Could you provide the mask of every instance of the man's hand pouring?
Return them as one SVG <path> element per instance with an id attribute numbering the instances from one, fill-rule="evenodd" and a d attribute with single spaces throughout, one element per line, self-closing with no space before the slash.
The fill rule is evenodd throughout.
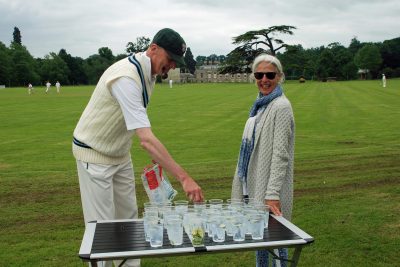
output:
<path id="1" fill-rule="evenodd" d="M 186 176 L 181 182 L 182 187 L 185 192 L 188 199 L 194 202 L 200 202 L 204 200 L 203 192 L 202 191 L 200 187 L 190 176 Z"/>

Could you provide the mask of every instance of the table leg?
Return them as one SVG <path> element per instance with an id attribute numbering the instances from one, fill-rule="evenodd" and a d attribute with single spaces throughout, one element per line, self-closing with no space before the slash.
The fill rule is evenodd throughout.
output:
<path id="1" fill-rule="evenodd" d="M 118 267 L 122 267 L 123 265 L 127 260 L 128 259 L 124 259 L 119 265 Z"/>
<path id="2" fill-rule="evenodd" d="M 302 250 L 302 246 L 297 246 L 295 249 L 293 256 L 291 260 L 291 265 L 289 266 L 293 267 L 296 267 L 298 263 L 301 251 Z"/>

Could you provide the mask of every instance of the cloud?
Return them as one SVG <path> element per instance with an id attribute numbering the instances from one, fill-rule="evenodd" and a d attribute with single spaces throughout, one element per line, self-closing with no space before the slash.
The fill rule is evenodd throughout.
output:
<path id="1" fill-rule="evenodd" d="M 65 0 L 61 1 L 45 0 L 26 1 L 20 0 L 0 0 L 0 41 L 8 45 L 12 39 L 13 27 L 17 26 L 21 31 L 23 43 L 34 56 L 41 57 L 51 52 L 58 52 L 62 47 L 74 56 L 86 57 L 96 53 L 100 47 L 110 47 L 115 55 L 123 52 L 128 41 L 135 41 L 137 37 L 144 36 L 151 39 L 160 28 L 169 27 L 180 32 L 194 55 L 227 54 L 233 49 L 232 38 L 250 30 L 257 30 L 276 25 L 292 25 L 298 27 L 293 36 L 281 36 L 282 39 L 291 44 L 300 44 L 307 48 L 322 46 L 334 42 L 339 42 L 346 46 L 355 35 L 362 42 L 376 42 L 399 37 L 395 29 L 400 28 L 400 21 L 398 17 L 400 10 L 397 0 L 388 0 L 384 2 L 372 0 L 301 1 L 297 0 L 277 1 L 253 0 L 254 1 L 224 0 L 215 1 L 211 0 L 155 0 L 151 1 L 137 0 L 79 0 Z"/>

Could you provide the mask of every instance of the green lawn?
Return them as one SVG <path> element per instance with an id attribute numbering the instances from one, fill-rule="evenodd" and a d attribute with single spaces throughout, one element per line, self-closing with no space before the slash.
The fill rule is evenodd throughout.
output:
<path id="1" fill-rule="evenodd" d="M 388 88 L 382 88 L 379 81 L 333 82 L 329 83 L 309 82 L 302 84 L 290 82 L 284 85 L 284 91 L 292 103 L 296 122 L 295 187 L 293 222 L 315 238 L 315 243 L 303 249 L 299 266 L 393 266 L 398 264 L 400 240 L 400 80 L 388 80 Z M 71 139 L 73 130 L 89 98 L 94 86 L 81 87 L 62 87 L 61 94 L 44 94 L 45 88 L 36 88 L 35 95 L 28 95 L 26 88 L 0 89 L 0 266 L 85 266 L 77 256 L 84 228 L 75 163 L 71 153 Z M 243 128 L 257 89 L 253 84 L 194 84 L 190 85 L 175 85 L 171 90 L 165 85 L 157 85 L 149 107 L 149 114 L 155 133 L 179 163 L 199 182 L 207 198 L 229 198 L 231 182 L 237 158 Z M 254 266 L 254 252 L 245 252 L 142 260 L 142 266 Z M 139 177 L 140 172 L 151 160 L 140 148 L 135 138 L 132 154 L 137 178 L 137 193 L 140 209 L 147 198 Z M 173 180 L 174 187 L 179 190 L 178 199 L 183 199 L 184 195 L 178 184 Z"/>

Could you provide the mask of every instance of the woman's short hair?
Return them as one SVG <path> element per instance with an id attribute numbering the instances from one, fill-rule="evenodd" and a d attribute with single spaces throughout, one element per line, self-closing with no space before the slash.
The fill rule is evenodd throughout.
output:
<path id="1" fill-rule="evenodd" d="M 285 76 L 283 70 L 282 65 L 278 58 L 277 58 L 274 56 L 267 54 L 261 54 L 257 56 L 253 62 L 252 67 L 253 74 L 260 63 L 265 62 L 269 63 L 275 66 L 278 72 L 281 76 L 279 83 L 283 83 Z"/>

